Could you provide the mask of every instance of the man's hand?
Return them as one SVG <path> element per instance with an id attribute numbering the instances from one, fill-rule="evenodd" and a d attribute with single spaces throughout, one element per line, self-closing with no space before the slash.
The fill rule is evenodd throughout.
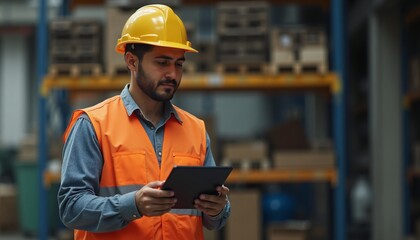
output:
<path id="1" fill-rule="evenodd" d="M 219 194 L 220 195 L 213 195 L 201 194 L 198 199 L 194 200 L 195 206 L 194 204 L 195 208 L 210 216 L 217 216 L 224 208 L 228 200 L 227 195 L 229 191 L 227 187 L 223 185 L 224 186 L 220 186 L 216 189 Z"/>
<path id="2" fill-rule="evenodd" d="M 174 191 L 169 191 L 157 189 L 163 185 L 164 181 L 154 181 L 156 182 L 151 182 L 146 185 L 136 192 L 135 199 L 138 211 L 144 216 L 159 216 L 169 212 L 176 202 L 176 198 L 174 196 Z"/>

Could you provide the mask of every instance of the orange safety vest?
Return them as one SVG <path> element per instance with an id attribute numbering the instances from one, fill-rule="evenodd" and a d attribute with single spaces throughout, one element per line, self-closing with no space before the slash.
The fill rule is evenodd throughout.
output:
<path id="1" fill-rule="evenodd" d="M 178 122 L 174 117 L 170 118 L 165 125 L 161 165 L 159 166 L 155 151 L 146 133 L 135 114 L 129 117 L 120 96 L 114 96 L 92 107 L 75 111 L 64 136 L 66 140 L 71 128 L 81 114 L 86 113 L 89 117 L 95 130 L 103 156 L 104 162 L 100 182 L 100 191 L 108 192 L 110 196 L 120 192 L 125 187 L 136 186 L 140 188 L 149 182 L 166 179 L 174 165 L 203 165 L 206 153 L 206 133 L 203 121 L 176 107 L 175 108 L 183 123 Z M 175 210 L 161 216 L 153 217 L 144 216 L 131 222 L 125 227 L 117 231 L 98 233 L 79 230 L 75 230 L 75 240 L 88 239 L 113 240 L 120 239 L 154 239 L 158 240 L 189 239 L 203 239 L 203 229 L 201 212 L 195 209 L 187 210 L 183 209 Z"/>

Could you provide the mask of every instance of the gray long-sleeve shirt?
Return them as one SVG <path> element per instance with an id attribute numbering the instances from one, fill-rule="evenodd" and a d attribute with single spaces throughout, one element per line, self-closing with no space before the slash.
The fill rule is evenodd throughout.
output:
<path id="1" fill-rule="evenodd" d="M 75 123 L 64 146 L 63 153 L 63 161 L 61 182 L 58 194 L 58 198 L 60 218 L 66 226 L 72 229 L 79 229 L 94 232 L 104 232 L 117 230 L 122 228 L 132 221 L 142 217 L 137 209 L 135 201 L 135 191 L 124 194 L 107 197 L 103 197 L 96 195 L 99 191 L 99 184 L 103 163 L 103 159 L 97 138 L 92 124 L 86 114 L 82 115 Z M 169 102 L 165 104 L 165 111 L 164 116 L 160 122 L 156 127 L 143 116 L 140 109 L 134 101 L 129 92 L 128 85 L 122 91 L 121 96 L 128 115 L 136 114 L 145 130 L 155 150 L 157 158 L 160 164 L 164 132 L 164 126 L 169 118 L 174 117 L 179 121 L 181 121 L 174 108 Z M 217 216 L 213 217 L 203 214 L 203 225 L 209 229 L 219 229 L 224 226 L 226 220 L 230 214 L 230 203 L 228 202 L 223 211 Z M 206 154 L 204 166 L 214 166 L 215 162 L 210 149 L 210 139 L 206 133 Z"/>

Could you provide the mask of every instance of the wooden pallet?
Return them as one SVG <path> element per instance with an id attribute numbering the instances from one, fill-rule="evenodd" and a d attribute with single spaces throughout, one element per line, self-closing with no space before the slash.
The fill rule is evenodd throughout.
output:
<path id="1" fill-rule="evenodd" d="M 119 65 L 114 64 L 112 68 L 108 69 L 107 70 L 107 74 L 111 76 L 115 76 L 128 75 L 130 74 L 130 72 L 124 62 Z"/>
<path id="2" fill-rule="evenodd" d="M 197 67 L 195 62 L 192 62 L 188 63 L 184 63 L 183 66 L 183 73 L 192 74 L 197 72 Z"/>
<path id="3" fill-rule="evenodd" d="M 128 74 L 126 64 L 123 55 L 116 52 L 115 47 L 117 39 L 121 37 L 121 30 L 129 17 L 135 12 L 135 9 L 125 10 L 120 8 L 114 7 L 106 7 L 106 14 L 105 31 L 104 29 L 105 36 L 103 52 L 103 56 L 105 57 L 105 67 L 107 75 L 110 76 Z"/>
<path id="4" fill-rule="evenodd" d="M 265 170 L 269 170 L 271 167 L 270 161 L 267 159 L 223 159 L 221 163 L 222 166 L 229 166 L 235 168 L 233 169 L 238 169 L 246 171 L 247 170 L 254 169 Z"/>
<path id="5" fill-rule="evenodd" d="M 250 19 L 247 17 L 243 17 L 237 18 L 230 16 L 220 17 L 218 24 L 218 31 L 217 31 L 219 35 L 228 35 L 230 36 L 235 35 L 239 36 L 248 35 L 255 35 L 264 34 L 268 32 L 268 16 L 262 16 L 258 18 Z"/>
<path id="6" fill-rule="evenodd" d="M 270 73 L 275 75 L 278 74 L 283 74 L 287 73 L 292 74 L 312 73 L 316 73 L 323 74 L 327 72 L 327 68 L 326 64 L 322 63 L 297 63 L 289 64 L 271 63 L 270 69 Z"/>
<path id="7" fill-rule="evenodd" d="M 183 73 L 193 74 L 196 73 L 207 73 L 214 72 L 214 64 L 210 64 L 206 62 L 201 62 L 197 61 L 197 62 L 184 63 L 183 68 Z"/>
<path id="8" fill-rule="evenodd" d="M 263 34 L 261 36 L 253 38 L 241 37 L 220 38 L 221 43 L 218 46 L 218 52 L 219 56 L 230 55 L 245 55 L 242 57 L 247 57 L 246 55 L 249 55 L 249 57 L 256 56 L 261 56 L 265 58 L 268 54 L 268 45 Z"/>
<path id="9" fill-rule="evenodd" d="M 268 32 L 269 20 L 269 11 L 268 4 L 261 2 L 255 1 L 253 2 L 224 2 L 220 3 L 217 9 L 217 23 L 217 31 L 219 35 L 236 35 L 240 36 L 247 35 L 252 35 L 266 33 Z"/>
<path id="10" fill-rule="evenodd" d="M 265 63 L 221 63 L 216 65 L 216 72 L 220 74 L 230 74 L 228 73 L 237 74 L 256 74 L 256 73 L 260 74 L 264 74 L 269 73 L 269 68 L 267 64 Z"/>
<path id="11" fill-rule="evenodd" d="M 85 75 L 94 75 L 96 76 L 101 74 L 102 72 L 102 68 L 100 64 L 96 63 L 87 63 L 75 64 L 69 63 L 67 64 L 51 64 L 49 67 L 49 74 L 53 76 L 62 75 L 78 76 Z"/>

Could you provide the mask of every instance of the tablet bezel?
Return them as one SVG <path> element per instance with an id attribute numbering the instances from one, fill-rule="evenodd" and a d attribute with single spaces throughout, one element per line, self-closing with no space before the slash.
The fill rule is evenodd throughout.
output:
<path id="1" fill-rule="evenodd" d="M 232 171 L 232 167 L 224 166 L 175 166 L 172 170 L 165 182 L 161 188 L 163 190 L 171 190 L 175 192 L 175 196 L 178 200 L 173 209 L 194 209 L 194 200 L 201 194 L 210 194 L 217 195 L 216 187 L 224 184 L 227 178 Z"/>

